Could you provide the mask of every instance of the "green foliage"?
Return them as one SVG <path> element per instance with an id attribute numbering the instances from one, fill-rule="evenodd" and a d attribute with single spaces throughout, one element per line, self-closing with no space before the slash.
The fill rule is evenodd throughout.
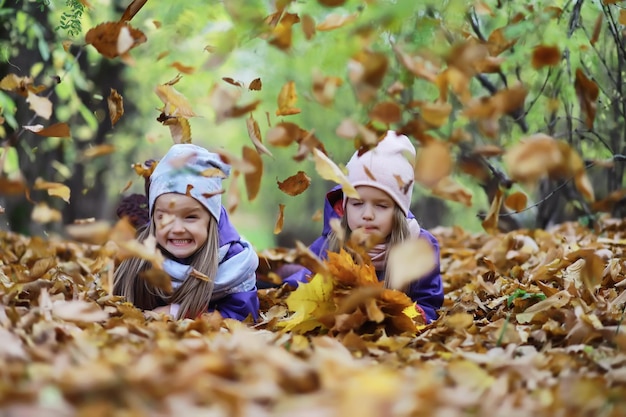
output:
<path id="1" fill-rule="evenodd" d="M 64 10 L 61 16 L 59 25 L 54 30 L 64 30 L 71 37 L 77 37 L 82 31 L 82 26 L 81 19 L 84 12 L 84 5 L 78 0 L 66 0 L 66 6 L 70 10 Z M 49 2 L 49 0 L 38 0 L 44 2 Z"/>

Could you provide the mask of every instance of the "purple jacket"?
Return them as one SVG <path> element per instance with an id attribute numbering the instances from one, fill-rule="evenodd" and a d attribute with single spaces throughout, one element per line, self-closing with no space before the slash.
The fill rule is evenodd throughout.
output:
<path id="1" fill-rule="evenodd" d="M 438 317 L 437 311 L 442 305 L 444 296 L 440 268 L 439 256 L 440 252 L 438 241 L 432 234 L 424 229 L 421 229 L 420 236 L 425 237 L 433 246 L 435 250 L 437 258 L 437 264 L 433 271 L 423 278 L 412 283 L 407 290 L 407 294 L 423 311 L 428 322 L 435 321 Z M 324 222 L 322 235 L 315 240 L 310 246 L 311 251 L 325 259 L 327 255 L 327 239 L 331 229 L 329 222 L 333 218 L 337 218 L 340 216 L 335 209 L 335 204 L 339 204 L 343 198 L 343 194 L 340 186 L 336 186 L 328 192 L 325 199 L 324 214 Z M 300 282 L 307 282 L 312 272 L 304 268 L 299 271 L 285 278 L 283 281 L 297 287 Z M 384 278 L 382 273 L 377 273 L 379 281 Z M 409 218 L 414 218 L 413 214 L 409 212 Z"/>
<path id="2" fill-rule="evenodd" d="M 213 301 L 209 304 L 209 311 L 217 310 L 224 318 L 231 318 L 239 320 L 244 320 L 250 313 L 257 321 L 259 312 L 259 302 L 256 285 L 253 290 L 229 294 L 219 300 Z M 240 241 L 240 236 L 230 221 L 225 209 L 222 205 L 218 226 L 219 242 L 220 247 L 226 244 L 231 245 L 224 259 L 225 260 L 241 252 L 244 248 Z"/>

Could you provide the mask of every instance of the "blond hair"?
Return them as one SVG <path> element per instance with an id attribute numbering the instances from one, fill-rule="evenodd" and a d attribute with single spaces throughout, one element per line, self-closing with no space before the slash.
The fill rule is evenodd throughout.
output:
<path id="1" fill-rule="evenodd" d="M 389 249 L 395 245 L 404 241 L 411 235 L 406 216 L 398 204 L 394 204 L 394 209 L 392 221 L 392 226 L 390 234 L 385 242 L 387 246 L 386 251 L 385 260 L 384 287 L 389 289 L 390 269 L 387 263 L 387 258 L 389 254 Z M 330 252 L 339 252 L 342 248 L 352 255 L 357 260 L 356 252 L 347 247 L 346 242 L 349 241 L 352 232 L 348 225 L 347 216 L 345 210 L 340 223 L 345 239 L 342 240 L 333 229 L 329 234 L 327 240 L 327 250 Z"/>
<path id="2" fill-rule="evenodd" d="M 162 289 L 154 287 L 147 281 L 140 277 L 141 273 L 152 268 L 151 263 L 141 258 L 128 258 L 121 262 L 114 275 L 114 282 L 113 293 L 125 297 L 138 308 L 145 310 L 152 310 L 163 303 L 180 305 L 177 318 L 182 318 L 188 316 L 194 317 L 206 311 L 212 295 L 219 262 L 218 256 L 219 246 L 218 223 L 214 216 L 209 216 L 208 235 L 206 243 L 192 255 L 190 265 L 197 270 L 210 278 L 209 282 L 193 278 L 188 278 L 175 290 L 170 294 L 166 294 Z M 150 222 L 145 228 L 139 230 L 137 240 L 141 243 L 150 236 L 154 236 L 156 227 L 152 218 Z"/>

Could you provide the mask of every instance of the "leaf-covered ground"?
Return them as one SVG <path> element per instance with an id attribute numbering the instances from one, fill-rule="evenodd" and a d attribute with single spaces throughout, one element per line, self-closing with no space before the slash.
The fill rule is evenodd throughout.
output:
<path id="1" fill-rule="evenodd" d="M 550 231 L 518 231 L 503 235 L 469 234 L 458 228 L 438 228 L 432 232 L 440 239 L 446 297 L 440 320 L 431 325 L 407 328 L 406 316 L 398 308 L 404 302 L 373 287 L 334 285 L 313 297 L 327 304 L 307 306 L 316 323 L 294 318 L 298 300 L 288 288 L 262 290 L 263 319 L 256 325 L 221 319 L 217 314 L 176 322 L 152 313 L 143 313 L 107 293 L 112 263 L 110 249 L 57 240 L 45 240 L 0 232 L 0 361 L 0 405 L 4 415 L 34 416 L 185 415 L 222 416 L 384 416 L 620 416 L 626 414 L 626 337 L 622 328 L 626 298 L 625 260 L 626 222 L 605 219 L 594 233 L 576 224 L 564 224 Z"/>

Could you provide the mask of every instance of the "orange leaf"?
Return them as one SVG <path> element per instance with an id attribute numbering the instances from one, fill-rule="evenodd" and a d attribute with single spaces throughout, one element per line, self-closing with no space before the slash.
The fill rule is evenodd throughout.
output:
<path id="1" fill-rule="evenodd" d="M 452 161 L 448 144 L 441 141 L 434 140 L 428 143 L 419 150 L 415 165 L 415 179 L 426 187 L 430 188 L 436 185 L 440 180 L 449 175 L 452 169 Z"/>
<path id="2" fill-rule="evenodd" d="M 301 24 L 303 32 L 305 36 L 306 40 L 311 40 L 315 34 L 316 32 L 314 19 L 309 15 L 305 14 L 301 16 Z"/>
<path id="3" fill-rule="evenodd" d="M 238 170 L 233 170 L 230 181 L 230 185 L 228 190 L 226 194 L 226 205 L 227 209 L 230 214 L 234 213 L 239 204 L 240 200 L 240 194 L 238 182 L 238 178 L 240 174 Z"/>
<path id="4" fill-rule="evenodd" d="M 116 124 L 124 113 L 123 98 L 115 89 L 111 88 L 110 94 L 107 100 L 108 107 L 111 123 L 113 127 Z"/>
<path id="5" fill-rule="evenodd" d="M 260 91 L 262 88 L 262 82 L 260 78 L 257 78 L 250 82 L 248 89 L 252 91 Z"/>
<path id="6" fill-rule="evenodd" d="M 382 102 L 377 104 L 370 110 L 369 115 L 371 119 L 388 125 L 400 122 L 402 118 L 402 111 L 399 105 L 395 103 L 391 102 Z"/>
<path id="7" fill-rule="evenodd" d="M 133 0 L 127 7 L 124 12 L 121 18 L 120 17 L 120 22 L 130 21 L 139 11 L 144 6 L 147 1 L 148 0 Z"/>
<path id="8" fill-rule="evenodd" d="M 300 194 L 306 190 L 309 186 L 311 181 L 310 177 L 306 175 L 303 171 L 298 171 L 298 173 L 289 177 L 282 182 L 278 181 L 277 182 L 279 189 L 285 193 L 291 196 L 295 196 Z"/>
<path id="9" fill-rule="evenodd" d="M 438 128 L 444 125 L 448 120 L 450 114 L 452 110 L 452 104 L 445 102 L 437 102 L 433 103 L 424 103 L 420 105 L 422 119 L 432 128 Z"/>
<path id="10" fill-rule="evenodd" d="M 127 22 L 105 22 L 89 30 L 85 37 L 85 43 L 93 45 L 96 50 L 102 55 L 108 58 L 115 58 L 127 52 L 134 47 L 142 43 L 146 42 L 147 39 L 143 32 L 132 27 Z"/>
<path id="11" fill-rule="evenodd" d="M 516 192 L 511 194 L 506 198 L 504 202 L 505 206 L 515 211 L 520 211 L 526 208 L 527 204 L 527 195 L 521 192 Z"/>
<path id="12" fill-rule="evenodd" d="M 333 181 L 341 185 L 345 196 L 355 198 L 361 198 L 356 190 L 350 183 L 346 176 L 337 165 L 322 152 L 318 148 L 313 149 L 313 154 L 316 170 L 322 178 Z"/>
<path id="13" fill-rule="evenodd" d="M 176 69 L 180 72 L 186 74 L 191 74 L 195 72 L 195 67 L 191 66 L 187 66 L 177 61 L 173 63 L 172 62 L 171 66 Z"/>
<path id="14" fill-rule="evenodd" d="M 279 234 L 282 230 L 284 222 L 284 211 L 285 205 L 283 204 L 279 204 L 279 212 L 278 217 L 276 221 L 273 233 L 275 234 Z"/>
<path id="15" fill-rule="evenodd" d="M 297 100 L 297 94 L 295 88 L 295 81 L 289 81 L 282 87 L 278 97 L 278 109 L 276 112 L 276 116 L 284 116 L 297 114 L 301 112 L 301 110 L 294 107 Z"/>
<path id="16" fill-rule="evenodd" d="M 317 31 L 328 31 L 337 29 L 350 23 L 354 21 L 358 16 L 357 12 L 349 15 L 331 14 L 327 15 L 323 21 L 316 26 Z"/>
<path id="17" fill-rule="evenodd" d="M 597 101 L 599 94 L 599 88 L 596 83 L 588 78 L 580 68 L 576 69 L 575 89 L 581 109 L 581 113 L 585 116 L 586 128 L 593 129 L 597 106 Z"/>
<path id="18" fill-rule="evenodd" d="M 408 239 L 399 244 L 393 246 L 390 251 L 387 262 L 390 269 L 390 276 L 389 280 L 390 288 L 400 290 L 406 287 L 412 282 L 428 275 L 439 263 L 436 252 L 432 244 L 424 238 L 419 238 L 415 239 Z"/>
<path id="19" fill-rule="evenodd" d="M 503 194 L 502 190 L 498 188 L 495 195 L 493 199 L 489 210 L 485 218 L 482 223 L 482 226 L 486 232 L 490 234 L 494 234 L 498 231 L 498 227 L 499 215 L 502 204 Z"/>
<path id="20" fill-rule="evenodd" d="M 545 66 L 555 66 L 559 64 L 561 60 L 562 56 L 560 51 L 557 46 L 549 46 L 539 45 L 533 49 L 532 58 L 531 63 L 534 69 L 539 69 Z"/>
<path id="21" fill-rule="evenodd" d="M 49 196 L 54 196 L 59 197 L 69 204 L 70 194 L 70 188 L 64 184 L 53 182 L 47 182 L 40 178 L 37 178 L 33 186 L 33 189 L 38 190 L 47 190 Z"/>
<path id="22" fill-rule="evenodd" d="M 593 45 L 598 41 L 601 32 L 604 15 L 605 14 L 601 11 L 600 11 L 597 16 L 592 34 L 592 36 L 590 39 L 590 44 Z M 621 24 L 622 13 L 625 11 L 621 9 L 620 14 L 620 22 Z"/>
<path id="23" fill-rule="evenodd" d="M 555 139 L 547 135 L 539 133 L 522 140 L 517 144 L 509 148 L 503 157 L 503 159 L 508 168 L 509 173 L 512 179 L 527 182 L 533 182 L 546 175 L 552 170 L 563 165 L 563 157 L 558 144 Z"/>
<path id="24" fill-rule="evenodd" d="M 253 201 L 256 197 L 259 191 L 263 172 L 263 163 L 260 155 L 256 150 L 247 146 L 243 146 L 242 152 L 244 161 L 245 161 L 254 167 L 254 171 L 245 173 L 244 177 L 248 199 L 249 201 Z"/>
<path id="25" fill-rule="evenodd" d="M 87 159 L 91 159 L 102 156 L 110 154 L 115 152 L 115 146 L 110 144 L 102 144 L 96 146 L 85 149 L 82 153 L 83 158 Z"/>
<path id="26" fill-rule="evenodd" d="M 31 131 L 41 136 L 50 137 L 68 137 L 71 135 L 69 125 L 66 123 L 56 123 L 44 128 L 40 125 L 32 126 L 23 126 L 24 129 Z"/>
<path id="27" fill-rule="evenodd" d="M 472 193 L 462 186 L 449 176 L 446 176 L 437 183 L 431 190 L 432 194 L 444 199 L 461 203 L 468 207 L 472 207 Z"/>
<path id="28" fill-rule="evenodd" d="M 249 137 L 252 141 L 256 149 L 260 154 L 264 154 L 272 156 L 272 153 L 264 146 L 262 142 L 260 129 L 256 121 L 250 113 L 250 117 L 246 119 L 246 124 Z"/>

